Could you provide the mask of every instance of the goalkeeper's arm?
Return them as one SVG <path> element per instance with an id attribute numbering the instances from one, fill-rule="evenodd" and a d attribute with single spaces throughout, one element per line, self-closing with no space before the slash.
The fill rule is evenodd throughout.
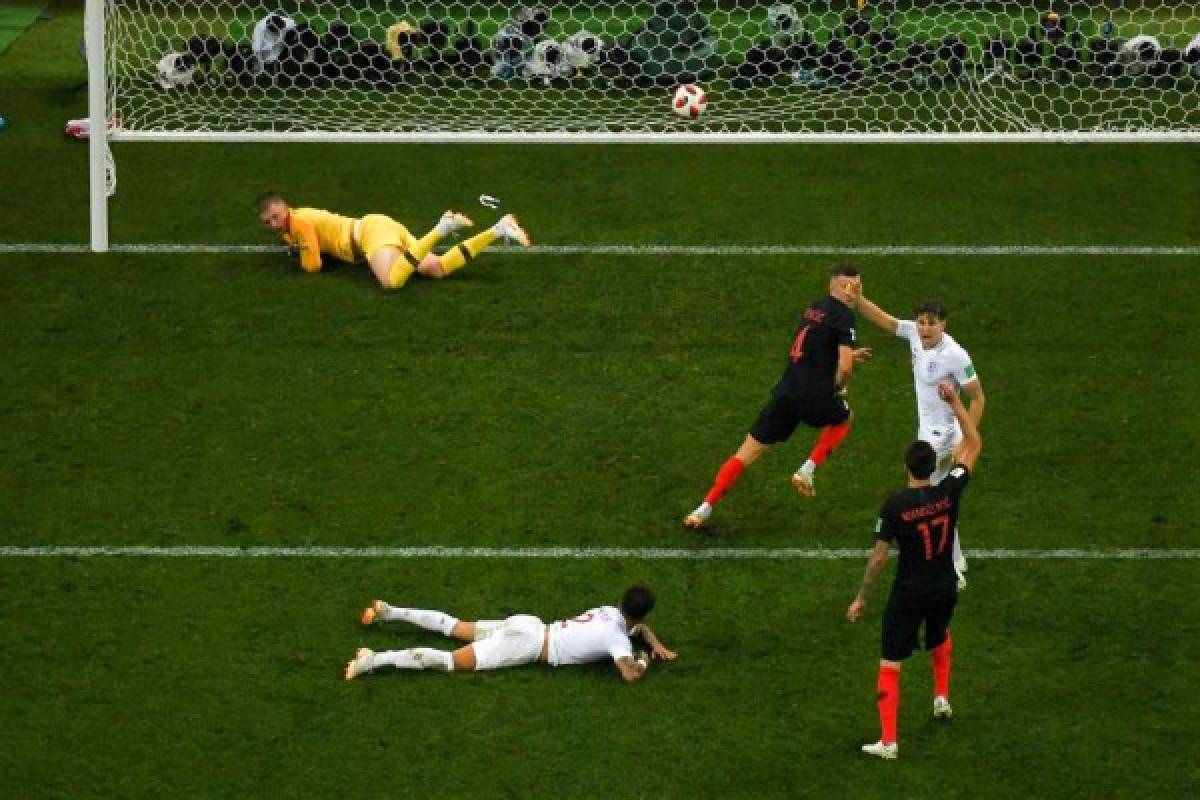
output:
<path id="1" fill-rule="evenodd" d="M 322 260 L 319 240 L 314 225 L 310 222 L 303 222 L 293 220 L 292 229 L 285 240 L 289 246 L 289 251 L 299 256 L 301 268 L 308 272 L 318 272 L 322 266 Z"/>

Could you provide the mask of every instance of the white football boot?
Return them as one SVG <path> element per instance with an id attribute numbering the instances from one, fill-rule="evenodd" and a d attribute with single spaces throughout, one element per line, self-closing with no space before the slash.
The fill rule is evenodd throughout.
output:
<path id="1" fill-rule="evenodd" d="M 894 742 L 889 744 L 884 744 L 881 740 L 871 744 L 866 744 L 861 747 L 862 752 L 887 760 L 895 760 L 898 756 L 898 743 Z"/>
<path id="2" fill-rule="evenodd" d="M 531 240 L 528 234 L 520 225 L 515 215 L 511 214 L 506 214 L 495 224 L 494 229 L 498 235 L 510 241 L 514 241 L 527 248 L 531 246 Z"/>
<path id="3" fill-rule="evenodd" d="M 793 475 L 791 479 L 792 484 L 800 494 L 809 497 L 815 497 L 815 489 L 812 477 L 802 470 L 797 470 Z"/>
<path id="4" fill-rule="evenodd" d="M 936 719 L 946 720 L 951 719 L 953 715 L 953 711 L 948 699 L 944 696 L 936 696 L 933 702 L 933 717 Z"/>
<path id="5" fill-rule="evenodd" d="M 450 235 L 455 233 L 464 228 L 472 227 L 474 223 L 471 219 L 462 213 L 451 210 L 446 210 L 442 216 L 438 227 L 443 235 Z"/>
<path id="6" fill-rule="evenodd" d="M 363 674 L 370 672 L 373 667 L 374 652 L 366 648 L 360 648 L 356 653 L 355 657 L 347 665 L 344 675 L 346 681 L 350 681 Z"/>
<path id="7" fill-rule="evenodd" d="M 381 616 L 390 608 L 388 604 L 381 600 L 376 600 L 362 612 L 360 619 L 361 623 L 368 626 L 373 624 L 377 621 L 382 621 Z"/>
<path id="8" fill-rule="evenodd" d="M 684 518 L 684 522 L 685 526 L 694 529 L 698 529 L 704 526 L 711 516 L 713 508 L 708 502 L 704 502 Z"/>

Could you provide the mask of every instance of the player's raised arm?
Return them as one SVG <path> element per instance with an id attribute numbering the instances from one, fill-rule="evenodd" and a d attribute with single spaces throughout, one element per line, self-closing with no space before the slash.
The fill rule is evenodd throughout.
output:
<path id="1" fill-rule="evenodd" d="M 897 334 L 899 322 L 896 318 L 884 311 L 877 305 L 861 294 L 857 298 L 855 309 L 869 321 L 891 334 Z"/>
<path id="2" fill-rule="evenodd" d="M 975 421 L 962 403 L 957 387 L 953 383 L 944 382 L 938 385 L 938 396 L 950 406 L 962 430 L 963 440 L 959 447 L 959 454 L 958 461 L 973 471 L 982 447 L 982 441 Z"/>
<path id="3" fill-rule="evenodd" d="M 967 395 L 967 410 L 969 415 L 974 422 L 977 429 L 980 425 L 986 404 L 986 400 L 981 382 L 976 376 L 975 379 L 962 385 L 962 391 Z"/>

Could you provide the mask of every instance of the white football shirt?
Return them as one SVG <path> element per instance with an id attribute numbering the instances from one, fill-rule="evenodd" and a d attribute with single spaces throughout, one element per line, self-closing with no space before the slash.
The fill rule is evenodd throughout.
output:
<path id="1" fill-rule="evenodd" d="M 911 350 L 915 393 L 917 399 L 918 421 L 920 429 L 941 428 L 958 428 L 952 409 L 938 396 L 937 387 L 942 381 L 949 381 L 960 387 L 977 380 L 977 375 L 967 351 L 945 332 L 937 346 L 926 350 L 918 335 L 916 322 L 902 319 L 897 326 L 896 335 L 907 340 Z"/>
<path id="2" fill-rule="evenodd" d="M 628 656 L 632 656 L 632 644 L 628 636 L 625 619 L 617 608 L 608 606 L 588 610 L 574 618 L 552 622 L 550 626 L 548 661 L 553 666 L 585 663 Z"/>

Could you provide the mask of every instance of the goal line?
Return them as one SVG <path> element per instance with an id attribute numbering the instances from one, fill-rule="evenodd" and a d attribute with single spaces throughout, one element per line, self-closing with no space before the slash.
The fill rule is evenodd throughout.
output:
<path id="1" fill-rule="evenodd" d="M 281 558 L 352 559 L 361 558 L 392 559 L 518 559 L 598 560 L 603 559 L 704 561 L 717 560 L 856 560 L 865 558 L 873 551 L 859 548 L 701 548 L 547 547 L 368 547 L 274 546 L 252 547 L 208 546 L 0 546 L 0 558 L 84 558 L 101 557 L 258 559 Z M 1200 560 L 1200 548 L 1165 549 L 1161 548 L 1059 548 L 1055 549 L 979 549 L 966 551 L 972 560 Z"/>

